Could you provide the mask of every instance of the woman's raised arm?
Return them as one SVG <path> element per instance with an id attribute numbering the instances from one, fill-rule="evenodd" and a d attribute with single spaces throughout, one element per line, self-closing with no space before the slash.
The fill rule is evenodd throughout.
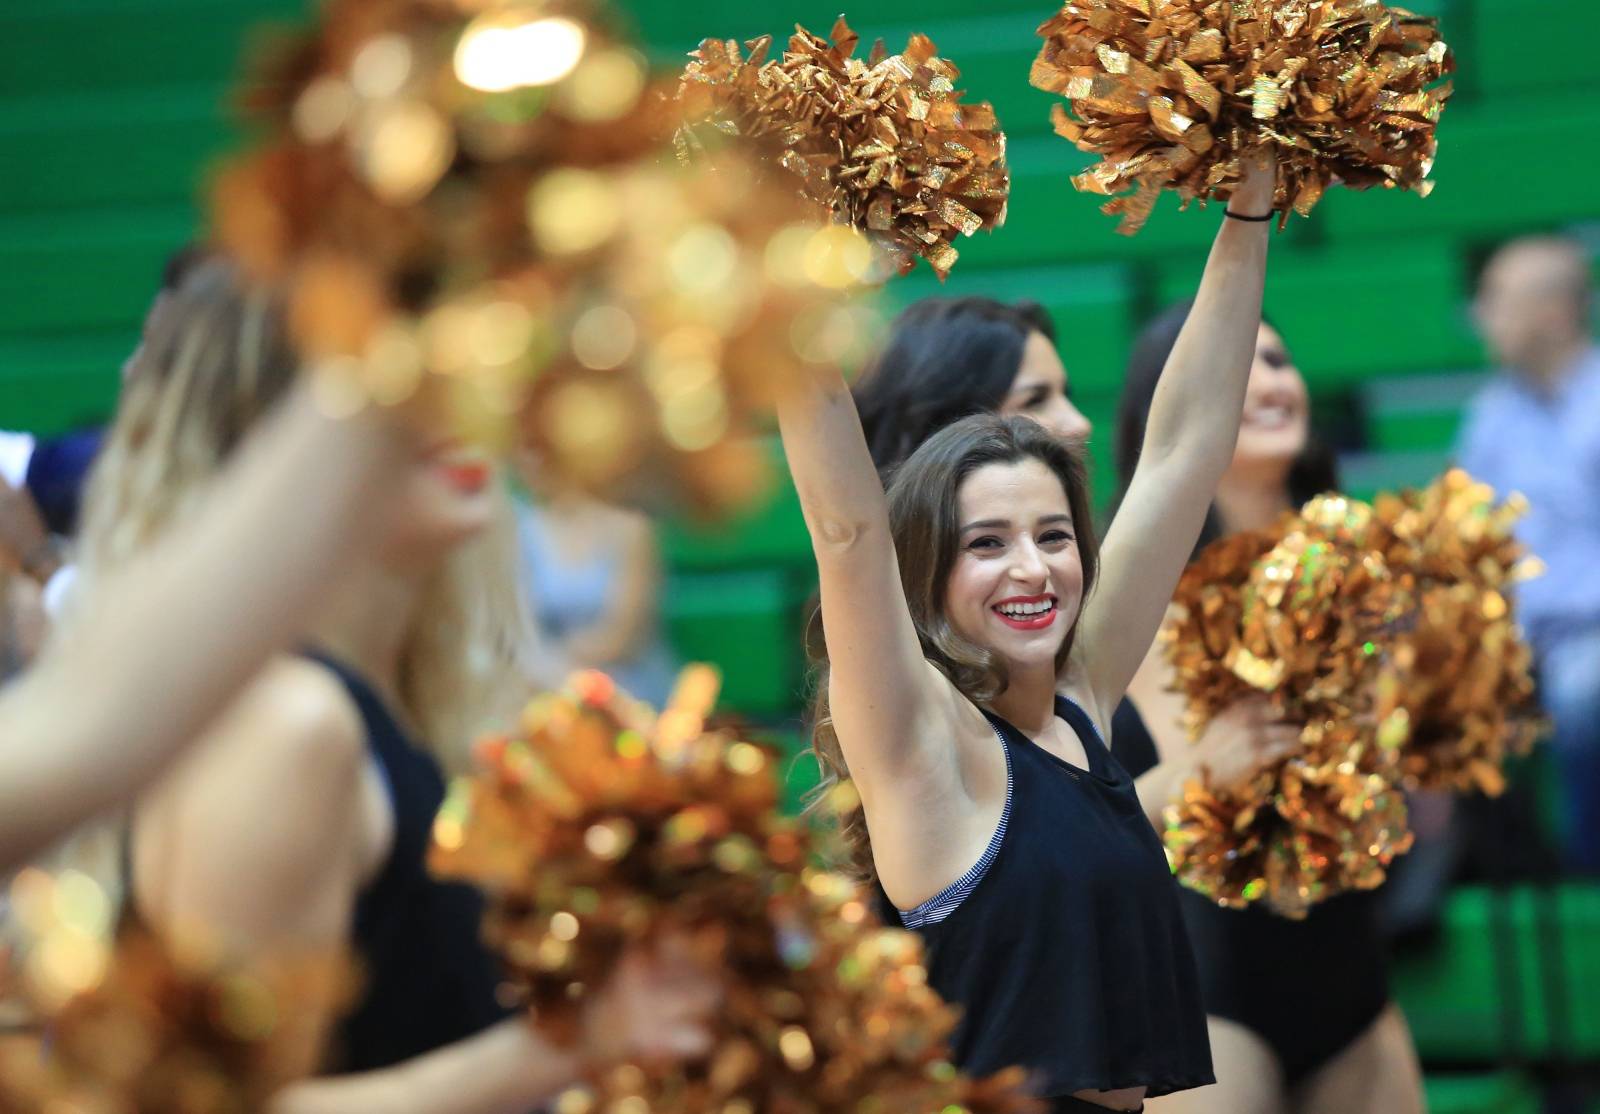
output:
<path id="1" fill-rule="evenodd" d="M 1224 219 L 1211 251 L 1195 302 L 1157 386 L 1137 469 L 1102 549 L 1100 583 L 1085 604 L 1074 660 L 1082 666 L 1104 727 L 1151 646 L 1179 577 L 1198 538 L 1216 488 L 1233 455 L 1260 320 L 1269 230 L 1269 222 Z M 1257 218 L 1272 212 L 1276 165 L 1263 159 L 1252 165 L 1228 204 L 1230 213 Z"/>

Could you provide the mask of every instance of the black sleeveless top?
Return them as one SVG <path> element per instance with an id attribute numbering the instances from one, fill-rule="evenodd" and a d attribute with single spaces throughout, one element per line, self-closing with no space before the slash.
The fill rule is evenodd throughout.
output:
<path id="1" fill-rule="evenodd" d="M 1180 886 L 1182 914 L 1198 966 L 1203 1001 L 1209 1014 L 1246 1026 L 1271 1045 L 1291 1083 L 1297 1082 L 1350 1044 L 1377 1018 L 1388 1002 L 1387 950 L 1380 927 L 1378 890 L 1343 894 L 1314 906 L 1304 920 L 1291 920 L 1261 908 L 1235 910 L 1217 905 L 1200 894 Z M 1160 756 L 1135 706 L 1125 700 L 1113 717 L 1113 754 L 1135 778 L 1157 764 Z"/>
<path id="2" fill-rule="evenodd" d="M 338 677 L 359 709 L 370 753 L 387 787 L 395 818 L 393 849 L 386 863 L 357 901 L 354 920 L 354 948 L 362 967 L 362 997 L 336 1029 L 332 1070 L 355 1073 L 390 1066 L 475 1034 L 510 1014 L 495 999 L 499 977 L 496 963 L 480 942 L 481 894 L 469 885 L 436 881 L 424 867 L 434 818 L 445 797 L 445 781 L 433 757 L 416 748 L 375 691 L 352 669 L 321 654 L 307 654 Z"/>
<path id="3" fill-rule="evenodd" d="M 929 984 L 965 1011 L 952 1040 L 956 1062 L 969 1073 L 984 1075 L 1018 1064 L 1030 1070 L 1036 1094 L 1051 1099 L 1087 1089 L 1147 1088 L 1151 1097 L 1215 1082 L 1194 964 L 1178 908 L 1178 895 L 1159 840 L 1140 807 L 1131 780 L 1110 754 L 1087 714 L 1059 696 L 1056 710 L 1082 740 L 1091 768 L 1079 769 L 1038 746 L 1000 718 L 986 713 L 1006 750 L 1009 780 L 1006 812 L 989 849 L 967 878 L 900 919 L 924 937 Z"/>

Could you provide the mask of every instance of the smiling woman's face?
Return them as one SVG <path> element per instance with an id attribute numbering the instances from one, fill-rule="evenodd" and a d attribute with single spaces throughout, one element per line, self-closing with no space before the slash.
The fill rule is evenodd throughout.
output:
<path id="1" fill-rule="evenodd" d="M 1071 510 L 1060 480 L 1041 460 L 1029 459 L 1015 463 L 986 465 L 973 471 L 962 483 L 958 493 L 960 535 L 958 552 L 945 589 L 945 613 L 956 633 L 992 651 L 1013 668 L 1053 665 L 1056 656 L 1077 618 L 1083 590 L 1083 572 Z"/>
<path id="2" fill-rule="evenodd" d="M 1254 471 L 1266 468 L 1286 474 L 1294 461 L 1305 449 L 1309 435 L 1309 398 L 1307 388 L 1280 335 L 1270 325 L 1262 324 L 1259 330 L 1233 462 L 1233 468 Z"/>
<path id="3" fill-rule="evenodd" d="M 1073 404 L 1069 397 L 1067 372 L 1052 342 L 1042 333 L 1035 330 L 1027 338 L 1016 376 L 998 410 L 1002 416 L 1021 416 L 1031 418 L 1057 437 L 1074 442 L 1084 442 L 1091 433 L 1091 423 Z"/>

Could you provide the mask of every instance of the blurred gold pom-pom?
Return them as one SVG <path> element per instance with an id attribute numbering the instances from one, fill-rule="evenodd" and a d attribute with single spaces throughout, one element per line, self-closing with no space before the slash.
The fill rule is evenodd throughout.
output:
<path id="1" fill-rule="evenodd" d="M 1394 777 L 1404 730 L 1404 717 L 1378 717 L 1376 633 L 1405 613 L 1411 604 L 1378 555 L 1367 549 L 1373 514 L 1364 503 L 1335 496 L 1317 497 L 1273 531 L 1232 537 L 1204 551 L 1180 581 L 1173 620 L 1163 633 L 1180 687 L 1188 694 L 1187 725 L 1195 735 L 1223 708 L 1252 691 L 1265 694 L 1280 717 L 1302 725 L 1299 750 L 1238 786 L 1189 785 L 1181 802 L 1169 807 L 1165 840 L 1174 871 L 1184 884 L 1232 908 L 1262 901 L 1281 914 L 1298 917 L 1326 896 L 1379 885 L 1392 858 L 1409 846 L 1404 800 Z"/>
<path id="2" fill-rule="evenodd" d="M 942 279 L 957 260 L 955 238 L 998 227 L 1004 220 L 1009 189 L 1004 137 L 989 103 L 962 104 L 958 70 L 925 35 L 912 35 L 902 53 L 887 56 L 880 42 L 865 61 L 854 56 L 859 39 L 841 16 L 826 40 L 798 26 L 781 60 L 765 62 L 770 35 L 748 43 L 748 58 L 734 41 L 704 40 L 681 76 L 678 94 L 686 122 L 678 141 L 683 156 L 730 138 L 751 147 L 831 218 L 870 233 L 902 274 L 921 256 Z"/>
<path id="3" fill-rule="evenodd" d="M 612 33 L 602 11 L 578 0 L 533 7 L 519 1 L 329 0 L 312 30 L 276 54 L 245 100 L 261 142 L 221 170 L 212 193 L 213 222 L 221 242 L 254 276 L 287 288 L 291 329 L 330 409 L 351 410 L 368 403 L 411 407 L 430 423 L 496 449 L 531 440 L 547 483 L 611 499 L 716 511 L 747 502 L 763 491 L 762 459 L 749 440 L 765 431 L 774 395 L 794 376 L 857 359 L 871 315 L 850 298 L 871 272 L 871 248 L 848 228 L 819 229 L 815 206 L 752 171 L 753 154 L 727 151 L 687 167 L 676 166 L 671 143 L 680 117 L 673 99 L 651 85 L 644 57 Z"/>
<path id="4" fill-rule="evenodd" d="M 1435 126 L 1452 87 L 1435 83 L 1455 66 L 1434 20 L 1371 0 L 1163 0 L 1070 0 L 1038 30 L 1046 41 L 1032 68 L 1032 85 L 1067 97 L 1072 112 L 1057 104 L 1052 115 L 1058 133 L 1102 160 L 1072 180 L 1080 191 L 1116 196 L 1102 210 L 1122 217 L 1120 230 L 1131 235 L 1143 225 L 1163 190 L 1174 190 L 1184 202 L 1229 197 L 1242 178 L 1244 157 L 1263 146 L 1272 150 L 1280 168 L 1275 206 L 1286 222 L 1290 209 L 1307 216 L 1330 186 L 1414 190 L 1426 196 L 1436 147 Z"/>
<path id="5" fill-rule="evenodd" d="M 481 772 L 456 786 L 436 823 L 433 868 L 482 886 L 490 897 L 484 928 L 532 1022 L 560 1042 L 579 1039 L 585 1010 L 629 947 L 667 939 L 685 942 L 724 982 L 712 1054 L 703 1062 L 680 1065 L 617 1064 L 558 1100 L 557 1111 L 647 1109 L 661 1114 L 777 1110 L 801 1114 L 845 1114 L 874 1109 L 935 1113 L 962 1106 L 976 1114 L 1022 1114 L 1033 1109 L 1019 1072 L 980 1082 L 963 1079 L 949 1063 L 946 1040 L 957 1016 L 928 986 L 918 938 L 877 924 L 866 896 L 844 878 L 817 869 L 810 830 L 777 814 L 776 760 L 770 751 L 706 724 L 717 687 L 714 675 L 702 666 L 687 672 L 661 715 L 624 697 L 601 673 L 580 674 L 566 692 L 533 701 L 515 732 L 480 747 Z"/>
<path id="6" fill-rule="evenodd" d="M 310 955 L 237 963 L 199 954 L 190 948 L 182 956 L 144 929 L 132 928 L 122 931 L 94 983 L 58 1004 L 41 1001 L 48 1040 L 0 1042 L 0 1109 L 9 1114 L 46 1114 L 65 1110 L 95 1114 L 260 1114 L 277 1091 L 317 1070 L 324 1033 L 316 1020 L 348 1004 L 356 982 L 353 968 L 343 956 Z M 52 941 L 44 938 L 37 946 L 48 950 Z"/>
<path id="7" fill-rule="evenodd" d="M 1410 736 L 1400 760 L 1408 787 L 1501 793 L 1505 784 L 1503 769 L 1507 756 L 1528 752 L 1543 726 L 1534 699 L 1532 651 L 1517 628 L 1510 597 L 1513 584 L 1539 571 L 1511 531 L 1526 507 L 1517 497 L 1497 504 L 1493 490 L 1454 469 L 1423 490 L 1382 496 L 1375 503 L 1374 545 L 1418 599 L 1414 619 L 1398 636 L 1380 680 L 1380 715 L 1401 714 L 1409 719 Z"/>

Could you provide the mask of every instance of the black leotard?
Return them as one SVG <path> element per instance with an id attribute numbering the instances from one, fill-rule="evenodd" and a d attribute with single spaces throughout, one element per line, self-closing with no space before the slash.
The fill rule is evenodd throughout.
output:
<path id="1" fill-rule="evenodd" d="M 1247 1027 L 1271 1046 L 1292 1086 L 1344 1049 L 1372 1024 L 1389 1001 L 1386 952 L 1379 926 L 1377 893 L 1370 891 L 1348 893 L 1316 905 L 1304 920 L 1296 921 L 1260 909 L 1234 910 L 1218 906 L 1192 890 L 1182 889 L 1183 918 L 1198 966 L 1206 1013 Z M 1123 701 L 1113 719 L 1113 753 L 1135 779 L 1157 763 L 1158 751 L 1132 702 Z"/>

